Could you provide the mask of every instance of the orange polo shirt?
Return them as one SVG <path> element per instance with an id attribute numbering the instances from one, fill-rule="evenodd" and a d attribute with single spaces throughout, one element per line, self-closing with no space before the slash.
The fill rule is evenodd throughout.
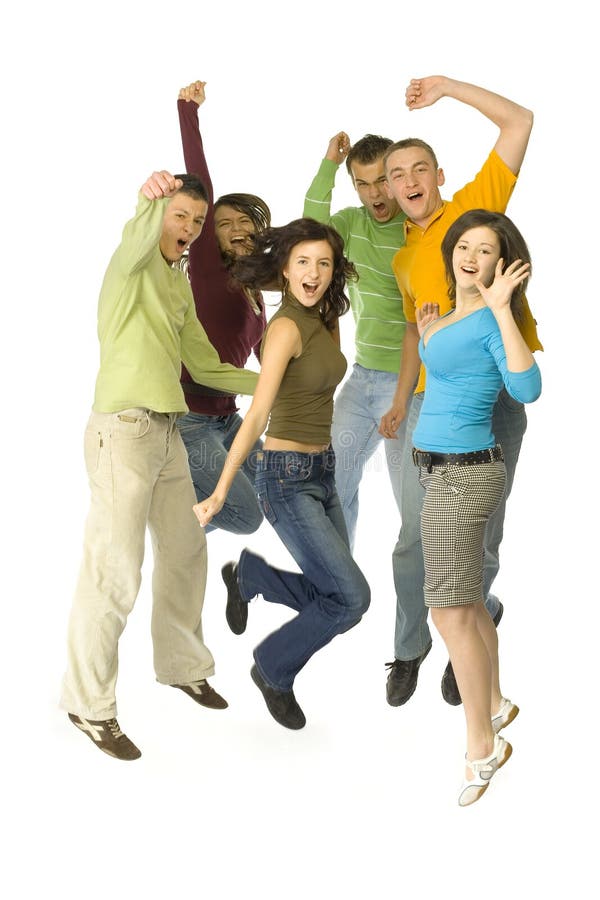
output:
<path id="1" fill-rule="evenodd" d="M 442 241 L 449 227 L 466 211 L 481 208 L 504 213 L 516 182 L 517 177 L 493 149 L 488 158 L 474 180 L 455 193 L 451 201 L 445 201 L 425 229 L 407 219 L 405 223 L 406 244 L 398 250 L 393 259 L 392 266 L 403 300 L 404 313 L 407 322 L 416 323 L 416 309 L 428 302 L 438 302 L 441 316 L 451 308 L 441 247 Z M 536 323 L 525 299 L 523 320 L 519 324 L 519 328 L 530 350 L 544 350 L 537 334 Z M 425 386 L 425 371 L 422 365 L 415 393 L 423 391 Z"/>

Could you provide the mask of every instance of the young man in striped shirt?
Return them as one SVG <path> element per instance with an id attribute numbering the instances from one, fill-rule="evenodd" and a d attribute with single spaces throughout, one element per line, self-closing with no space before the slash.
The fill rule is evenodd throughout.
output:
<path id="1" fill-rule="evenodd" d="M 402 448 L 403 428 L 398 429 L 397 440 L 382 438 L 378 431 L 381 418 L 392 405 L 400 364 L 405 328 L 402 300 L 391 266 L 393 257 L 404 241 L 404 215 L 395 200 L 388 197 L 385 191 L 384 154 L 393 141 L 377 135 L 366 135 L 351 147 L 348 134 L 341 132 L 331 138 L 326 154 L 305 198 L 304 215 L 333 226 L 344 239 L 346 255 L 358 269 L 359 280 L 348 285 L 355 325 L 355 364 L 335 403 L 332 431 L 332 442 L 336 457 L 336 485 L 347 525 L 351 547 L 354 543 L 358 510 L 359 485 L 367 462 L 383 439 L 390 479 L 397 506 L 400 502 L 399 466 Z M 362 205 L 331 212 L 332 193 L 338 167 L 344 161 Z"/>

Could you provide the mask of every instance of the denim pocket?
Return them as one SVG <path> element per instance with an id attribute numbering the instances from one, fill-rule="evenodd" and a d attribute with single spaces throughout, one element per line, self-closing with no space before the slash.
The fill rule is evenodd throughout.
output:
<path id="1" fill-rule="evenodd" d="M 266 520 L 273 525 L 277 520 L 277 516 L 269 500 L 266 486 L 262 485 L 256 488 L 257 502 Z"/>

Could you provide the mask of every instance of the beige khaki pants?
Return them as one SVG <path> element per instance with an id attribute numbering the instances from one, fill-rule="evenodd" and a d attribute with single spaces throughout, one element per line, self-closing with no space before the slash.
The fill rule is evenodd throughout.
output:
<path id="1" fill-rule="evenodd" d="M 175 423 L 178 417 L 135 408 L 112 414 L 92 413 L 85 434 L 85 457 L 91 491 L 91 506 L 86 525 L 83 561 L 69 623 L 68 640 L 68 663 L 60 706 L 68 711 L 90 719 L 102 720 L 116 716 L 115 689 L 118 665 L 118 642 L 139 591 L 147 525 L 150 531 L 154 555 L 152 625 L 155 673 L 158 681 L 165 684 L 186 684 L 214 674 L 214 660 L 203 642 L 201 620 L 206 580 L 206 538 L 191 509 L 196 499 L 189 471 L 187 454 Z"/>

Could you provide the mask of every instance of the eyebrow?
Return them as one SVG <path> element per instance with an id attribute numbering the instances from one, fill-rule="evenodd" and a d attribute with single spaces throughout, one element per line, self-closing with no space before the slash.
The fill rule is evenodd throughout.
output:
<path id="1" fill-rule="evenodd" d="M 421 165 L 431 165 L 430 161 L 426 159 L 415 161 L 415 162 L 408 166 L 397 165 L 389 170 L 389 174 L 398 171 L 402 171 L 407 169 L 411 169 Z"/>

